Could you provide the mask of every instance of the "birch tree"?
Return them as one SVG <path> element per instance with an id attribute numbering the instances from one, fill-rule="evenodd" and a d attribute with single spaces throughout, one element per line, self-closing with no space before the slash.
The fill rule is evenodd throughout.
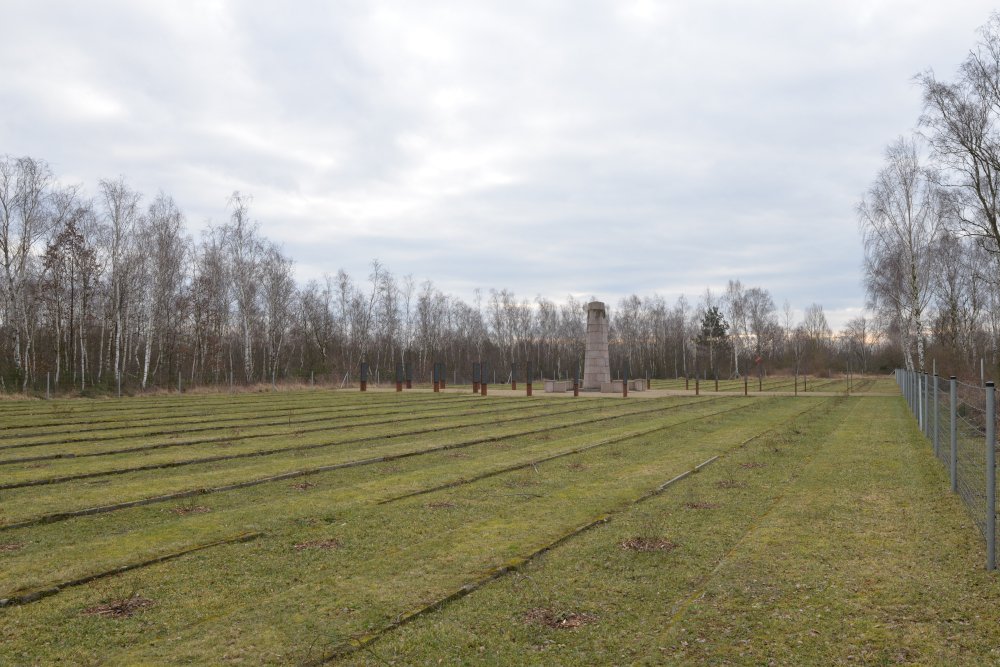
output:
<path id="1" fill-rule="evenodd" d="M 112 353 L 113 377 L 118 381 L 121 377 L 125 316 L 131 265 L 132 244 L 136 241 L 134 232 L 141 218 L 139 206 L 141 194 L 131 189 L 123 177 L 113 180 L 101 180 L 99 185 L 106 231 L 106 245 L 110 287 L 109 302 L 112 327 Z"/>
<path id="2" fill-rule="evenodd" d="M 0 156 L 0 260 L 3 264 L 4 296 L 6 315 L 5 322 L 12 335 L 14 369 L 20 377 L 22 387 L 26 387 L 31 378 L 32 327 L 29 317 L 32 305 L 29 296 L 31 275 L 37 246 L 47 234 L 51 226 L 46 208 L 48 193 L 52 180 L 51 170 L 45 162 L 28 157 Z"/>
<path id="3" fill-rule="evenodd" d="M 243 374 L 246 382 L 253 382 L 255 378 L 253 332 L 259 317 L 259 280 L 264 252 L 264 247 L 258 232 L 258 225 L 250 221 L 249 210 L 251 199 L 235 191 L 229 201 L 231 212 L 230 221 L 221 231 L 229 267 L 229 275 L 240 328 Z"/>
<path id="4" fill-rule="evenodd" d="M 870 302 L 874 307 L 891 312 L 900 319 L 901 345 L 908 368 L 924 369 L 925 311 L 931 296 L 931 281 L 935 247 L 950 209 L 949 199 L 937 183 L 936 175 L 921 162 L 916 143 L 911 139 L 900 138 L 886 149 L 886 166 L 881 170 L 857 209 L 865 250 L 864 266 L 866 285 Z"/>
<path id="5" fill-rule="evenodd" d="M 919 122 L 925 129 L 935 157 L 946 170 L 940 176 L 942 182 L 955 186 L 959 204 L 954 211 L 958 230 L 982 240 L 986 249 L 995 254 L 1000 254 L 1000 13 L 994 13 L 987 24 L 980 29 L 981 39 L 959 68 L 955 82 L 942 81 L 930 70 L 916 78 L 923 88 L 924 110 Z"/>

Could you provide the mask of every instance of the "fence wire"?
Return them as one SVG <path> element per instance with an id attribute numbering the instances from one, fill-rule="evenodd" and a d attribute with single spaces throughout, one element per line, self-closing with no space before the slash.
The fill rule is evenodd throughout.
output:
<path id="1" fill-rule="evenodd" d="M 949 470 L 952 488 L 963 500 L 971 517 L 987 542 L 987 569 L 995 569 L 997 506 L 995 495 L 996 407 L 996 396 L 992 386 L 984 387 L 901 369 L 896 371 L 896 378 L 906 401 L 931 447 L 936 458 Z M 992 433 L 988 433 L 988 423 L 991 418 L 995 424 Z M 953 392 L 955 405 L 951 406 Z M 994 404 L 988 405 L 991 396 Z"/>

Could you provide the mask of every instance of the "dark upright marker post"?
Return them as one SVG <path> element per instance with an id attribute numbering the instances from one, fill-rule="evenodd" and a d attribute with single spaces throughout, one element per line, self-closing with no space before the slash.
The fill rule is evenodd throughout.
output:
<path id="1" fill-rule="evenodd" d="M 445 362 L 440 362 L 439 381 L 440 383 L 440 387 L 443 391 L 446 387 L 446 367 Z"/>
<path id="2" fill-rule="evenodd" d="M 434 362 L 432 367 L 433 387 L 433 392 L 439 392 L 439 362 Z"/>
<path id="3" fill-rule="evenodd" d="M 403 365 L 401 362 L 397 362 L 396 367 L 396 392 L 402 392 L 403 388 L 403 382 L 404 374 Z"/>
<path id="4" fill-rule="evenodd" d="M 529 360 L 526 364 L 526 395 L 530 397 L 532 394 L 532 390 L 533 370 L 532 365 Z"/>
<path id="5" fill-rule="evenodd" d="M 623 368 L 623 381 L 622 379 L 623 387 L 623 398 L 628 398 L 628 384 L 629 372 L 628 363 L 626 362 Z"/>
<path id="6" fill-rule="evenodd" d="M 516 362 L 512 362 L 511 367 L 511 390 L 516 390 Z"/>
<path id="7" fill-rule="evenodd" d="M 405 364 L 405 385 L 406 389 L 412 389 L 413 363 L 411 358 L 409 363 Z"/>
<path id="8" fill-rule="evenodd" d="M 481 376 L 481 366 L 479 362 L 473 362 L 472 367 L 472 390 L 474 394 L 479 393 L 479 388 Z"/>
<path id="9" fill-rule="evenodd" d="M 488 392 L 488 365 L 484 362 L 480 364 L 481 384 L 480 382 L 481 396 L 487 396 Z"/>
<path id="10" fill-rule="evenodd" d="M 364 393 L 367 389 L 368 367 L 367 362 L 361 362 L 360 371 L 360 391 Z"/>
<path id="11" fill-rule="evenodd" d="M 579 377 L 580 371 L 579 362 L 577 362 L 574 367 L 573 392 L 574 397 L 579 397 Z"/>

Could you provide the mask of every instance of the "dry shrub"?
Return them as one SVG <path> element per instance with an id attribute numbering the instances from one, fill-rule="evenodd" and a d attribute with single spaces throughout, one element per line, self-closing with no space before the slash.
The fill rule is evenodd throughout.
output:
<path id="1" fill-rule="evenodd" d="M 426 507 L 433 509 L 451 509 L 456 507 L 455 503 L 447 501 L 435 501 L 427 504 Z"/>
<path id="2" fill-rule="evenodd" d="M 173 508 L 169 511 L 179 516 L 184 516 L 194 514 L 207 513 L 212 511 L 209 507 L 200 505 L 187 505 Z"/>
<path id="3" fill-rule="evenodd" d="M 136 594 L 132 594 L 131 596 L 88 608 L 83 611 L 84 614 L 95 615 L 107 618 L 126 618 L 130 617 L 140 610 L 153 605 L 154 601 Z"/>
<path id="4" fill-rule="evenodd" d="M 647 552 L 662 551 L 668 552 L 678 547 L 677 544 L 663 537 L 633 537 L 622 541 L 620 544 L 621 548 L 633 551 Z"/>
<path id="5" fill-rule="evenodd" d="M 727 479 L 717 482 L 717 487 L 721 489 L 730 489 L 747 488 L 747 483 L 733 479 Z"/>
<path id="6" fill-rule="evenodd" d="M 684 504 L 685 508 L 693 510 L 704 510 L 715 509 L 719 507 L 719 503 L 715 503 L 700 501 L 691 501 Z"/>
<path id="7" fill-rule="evenodd" d="M 545 626 L 554 629 L 573 629 L 596 622 L 597 617 L 591 614 L 576 612 L 557 611 L 546 608 L 536 608 L 527 612 L 524 619 L 528 622 Z"/>
<path id="8" fill-rule="evenodd" d="M 11 552 L 19 550 L 24 547 L 24 543 L 0 543 L 0 552 Z"/>
<path id="9" fill-rule="evenodd" d="M 761 462 L 748 462 L 740 464 L 740 467 L 746 469 L 757 469 L 766 467 L 766 464 Z"/>
<path id="10" fill-rule="evenodd" d="M 301 551 L 307 549 L 314 549 L 333 550 L 341 548 L 341 543 L 335 539 L 327 539 L 325 540 L 316 540 L 299 543 L 294 545 L 294 549 L 297 551 Z"/>
<path id="11" fill-rule="evenodd" d="M 302 482 L 296 483 L 291 485 L 291 487 L 297 490 L 306 490 L 314 487 L 315 484 L 308 482 Z"/>

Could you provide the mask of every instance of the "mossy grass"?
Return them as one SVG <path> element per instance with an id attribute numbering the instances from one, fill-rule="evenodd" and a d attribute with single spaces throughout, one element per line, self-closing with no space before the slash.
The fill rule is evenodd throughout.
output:
<path id="1" fill-rule="evenodd" d="M 797 379 L 797 390 L 802 393 L 820 392 L 826 394 L 836 394 L 841 393 L 894 395 L 900 393 L 893 376 L 871 375 L 853 375 L 850 381 L 842 374 L 831 378 L 803 375 Z M 766 377 L 760 380 L 751 374 L 747 379 L 746 390 L 751 396 L 763 393 L 794 393 L 796 389 L 796 379 L 792 376 L 779 375 Z M 651 389 L 656 390 L 660 389 L 673 391 L 684 390 L 687 385 L 688 392 L 694 392 L 695 382 L 693 378 L 686 384 L 683 378 L 677 379 L 655 379 L 651 381 Z M 719 379 L 719 392 L 743 394 L 744 389 L 744 379 Z M 715 379 L 702 379 L 699 386 L 703 392 L 715 392 Z"/>
<path id="2" fill-rule="evenodd" d="M 947 478 L 898 396 L 658 398 L 644 401 L 587 399 L 597 422 L 557 412 L 564 400 L 487 399 L 474 423 L 449 431 L 325 451 L 288 452 L 269 461 L 252 459 L 108 477 L 106 485 L 78 482 L 0 492 L 0 512 L 22 514 L 255 475 L 373 453 L 426 447 L 496 431 L 499 439 L 409 458 L 3 532 L 0 565 L 0 593 L 44 588 L 75 577 L 251 530 L 263 534 L 255 542 L 221 545 L 68 589 L 30 604 L 0 610 L 0 663 L 141 664 L 297 664 L 323 660 L 369 635 L 375 640 L 338 662 L 373 664 L 980 664 L 992 662 L 1000 635 L 992 610 L 1000 592 L 995 576 L 982 570 L 982 541 L 959 500 L 947 493 Z M 395 622 L 509 566 L 512 571 L 397 628 Z M 532 417 L 526 423 L 503 425 L 493 400 Z M 649 491 L 708 459 L 714 462 L 653 495 Z M 345 393 L 343 407 L 373 404 Z M 616 437 L 621 440 L 571 454 L 573 449 Z M 561 452 L 568 455 L 530 465 L 530 461 Z M 554 543 L 559 545 L 527 562 L 523 559 Z M 530 425 L 548 431 L 519 436 Z M 440 417 L 442 426 L 464 418 Z"/>
<path id="3" fill-rule="evenodd" d="M 705 403 L 701 411 L 668 412 L 659 417 L 645 416 L 620 423 L 609 422 L 603 431 L 594 426 L 566 430 L 549 439 L 516 438 L 472 447 L 464 458 L 454 458 L 451 452 L 439 452 L 420 459 L 409 459 L 362 468 L 333 471 L 308 477 L 311 484 L 306 490 L 291 482 L 276 482 L 270 485 L 115 511 L 113 536 L 106 533 L 110 519 L 99 515 L 74 518 L 67 522 L 6 531 L 4 539 L 25 541 L 32 546 L 5 560 L 8 587 L 30 588 L 54 582 L 38 581 L 38 576 L 56 580 L 77 575 L 98 560 L 111 568 L 120 555 L 136 550 L 146 553 L 172 549 L 191 541 L 208 540 L 216 533 L 238 526 L 260 530 L 262 510 L 271 521 L 297 521 L 311 517 L 318 507 L 346 508 L 425 488 L 446 481 L 460 480 L 518 461 L 528 461 L 546 455 L 663 425 L 662 437 L 671 437 L 670 424 L 688 424 L 700 417 L 737 420 L 748 416 L 743 409 L 736 413 L 736 405 L 722 406 Z M 193 503 L 212 508 L 201 516 L 171 515 L 171 509 Z M 74 571 L 71 575 L 54 569 L 55 563 Z M 70 545 L 64 542 L 68 531 L 76 537 Z M 783 413 L 792 406 L 773 406 Z M 743 405 L 760 411 L 762 406 Z"/>
<path id="4" fill-rule="evenodd" d="M 957 497 L 948 494 L 945 475 L 899 399 L 873 398 L 843 400 L 835 409 L 755 440 L 664 494 L 554 550 L 529 566 L 388 635 L 343 662 L 350 664 L 412 664 L 607 663 L 630 664 L 992 664 L 1000 635 L 992 610 L 1000 593 L 1000 581 L 982 568 L 982 544 Z M 592 622 L 570 630 L 530 622 L 528 612 L 542 608 L 585 613 Z M 637 536 L 662 536 L 677 546 L 667 552 L 639 552 L 620 548 L 623 540 Z"/>
<path id="5" fill-rule="evenodd" d="M 638 494 L 704 458 L 817 404 L 814 399 L 749 401 L 733 399 L 590 400 L 590 411 L 613 419 L 595 423 L 546 415 L 544 406 L 530 422 L 553 427 L 546 438 L 513 436 L 453 451 L 308 477 L 309 486 L 284 482 L 5 532 L 4 539 L 24 546 L 3 554 L 5 590 L 27 590 L 248 529 L 265 533 L 256 543 L 224 545 L 71 589 L 28 605 L 2 610 L 0 661 L 86 662 L 97 646 L 108 663 L 250 660 L 279 663 L 317 657 L 342 638 L 367 631 L 480 573 L 543 545 L 593 515 L 625 507 Z M 117 477 L 80 501 L 88 486 L 81 482 L 4 492 L 4 513 L 12 506 L 28 514 L 43 506 L 66 508 L 101 497 L 114 498 L 125 487 L 137 494 L 210 479 L 177 469 L 131 481 Z M 432 493 L 381 506 L 376 501 L 404 492 L 425 488 L 605 438 L 686 421 L 683 425 Z M 109 618 L 84 612 L 135 595 L 151 602 L 126 618 Z M 504 430 L 485 409 L 482 422 L 462 433 Z M 337 548 L 295 549 L 298 544 L 335 544 Z M 565 402 L 540 400 L 524 406 L 530 413 L 535 403 L 561 407 Z M 220 479 L 232 474 L 231 465 L 212 470 Z M 308 463 L 311 455 L 289 457 L 288 464 Z M 241 475 L 267 472 L 252 466 L 235 471 Z M 200 511 L 173 511 L 191 506 Z"/>
<path id="6" fill-rule="evenodd" d="M 621 412 L 642 411 L 642 404 L 619 405 L 607 404 L 595 411 L 578 403 L 572 405 L 551 403 L 520 407 L 501 402 L 491 405 L 485 404 L 476 410 L 456 410 L 442 414 L 435 411 L 428 419 L 421 418 L 419 423 L 401 413 L 394 418 L 369 419 L 363 414 L 350 423 L 340 420 L 299 425 L 289 422 L 278 426 L 246 424 L 224 428 L 208 435 L 196 433 L 189 437 L 183 426 L 157 439 L 138 437 L 133 440 L 108 442 L 98 439 L 67 445 L 50 444 L 48 450 L 20 449 L 4 458 L 7 482 L 55 477 L 103 470 L 115 471 L 138 466 L 124 465 L 121 461 L 135 460 L 144 465 L 165 461 L 188 461 L 220 455 L 219 447 L 225 447 L 223 454 L 234 454 L 240 451 L 281 454 L 284 449 L 274 443 L 285 443 L 290 452 L 312 443 L 334 446 L 352 444 L 364 439 L 413 434 L 420 435 L 478 427 L 487 424 L 514 424 L 540 418 L 616 410 Z"/>
<path id="7" fill-rule="evenodd" d="M 627 402 L 610 401 L 595 405 L 586 415 L 567 408 L 561 403 L 549 403 L 548 413 L 528 412 L 521 416 L 513 416 L 508 424 L 485 413 L 479 423 L 452 422 L 443 418 L 438 426 L 413 435 L 407 429 L 388 427 L 374 435 L 367 433 L 363 442 L 354 442 L 358 433 L 348 429 L 343 432 L 343 436 L 321 447 L 296 450 L 293 444 L 265 456 L 222 461 L 195 462 L 181 467 L 140 471 L 0 491 L 0 497 L 6 501 L 0 508 L 0 527 L 49 513 L 70 511 L 105 504 L 125 502 L 178 491 L 207 488 L 309 468 L 360 460 L 376 456 L 397 455 L 446 447 L 462 447 L 488 440 L 507 439 L 530 433 L 542 439 L 551 438 L 553 432 L 577 427 L 607 429 L 613 420 L 637 417 L 675 408 L 683 411 L 712 401 Z M 52 463 L 37 464 L 45 475 Z M 67 462 L 87 466 L 90 459 Z M 69 467 L 70 474 L 80 469 Z"/>

